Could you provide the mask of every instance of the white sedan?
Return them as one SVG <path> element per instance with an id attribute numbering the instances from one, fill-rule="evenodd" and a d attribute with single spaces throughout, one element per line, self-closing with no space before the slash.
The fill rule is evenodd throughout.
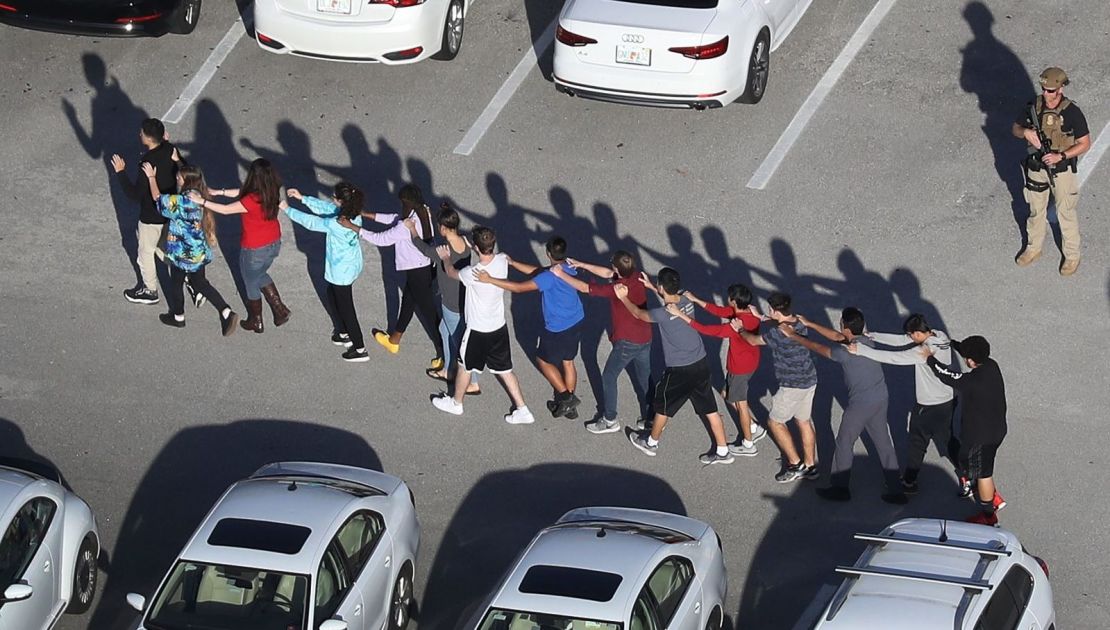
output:
<path id="1" fill-rule="evenodd" d="M 690 518 L 661 512 L 625 508 L 591 507 L 569 511 L 554 525 L 540 532 L 466 627 L 479 630 L 544 630 L 558 628 L 605 630 L 720 630 L 727 582 L 720 540 L 710 525 Z"/>
<path id="2" fill-rule="evenodd" d="M 3 527 L 0 547 L 0 630 L 40 630 L 52 628 L 64 612 L 79 614 L 86 612 L 91 605 L 97 584 L 97 559 L 99 552 L 99 537 L 94 517 L 88 505 L 64 486 L 56 472 L 34 463 L 6 460 L 0 462 L 0 523 Z"/>
<path id="3" fill-rule="evenodd" d="M 396 64 L 412 63 L 431 57 L 443 60 L 455 59 L 461 48 L 465 19 L 471 0 L 255 0 L 253 9 L 255 38 L 259 46 L 269 52 L 345 62 Z"/>
<path id="4" fill-rule="evenodd" d="M 234 484 L 210 511 L 165 577 L 149 607 L 143 595 L 128 594 L 128 604 L 145 613 L 139 627 L 146 630 L 310 630 L 400 630 L 408 626 L 413 599 L 413 578 L 420 537 L 412 493 L 400 479 L 371 470 L 331 464 L 289 462 L 266 465 L 246 480 Z"/>
<path id="5" fill-rule="evenodd" d="M 805 13 L 812 0 L 568 0 L 559 18 L 554 55 L 554 81 L 560 93 L 620 103 L 698 109 L 719 107 L 737 101 L 754 104 L 763 98 L 768 81 L 770 52 L 779 46 Z"/>

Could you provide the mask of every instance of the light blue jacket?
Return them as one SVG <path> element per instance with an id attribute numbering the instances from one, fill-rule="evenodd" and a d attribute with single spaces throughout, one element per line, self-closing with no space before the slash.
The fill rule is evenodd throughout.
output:
<path id="1" fill-rule="evenodd" d="M 289 218 L 309 230 L 326 234 L 325 280 L 331 284 L 344 286 L 353 284 L 363 268 L 363 257 L 358 233 L 341 226 L 336 219 L 338 208 L 332 202 L 319 198 L 305 196 L 300 200 L 312 213 L 301 211 L 288 206 L 285 211 Z M 361 227 L 363 217 L 359 216 L 351 220 L 354 224 Z"/>

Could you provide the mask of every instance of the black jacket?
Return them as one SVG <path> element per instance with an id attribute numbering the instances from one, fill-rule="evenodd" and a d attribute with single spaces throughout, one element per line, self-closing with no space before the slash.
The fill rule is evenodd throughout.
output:
<path id="1" fill-rule="evenodd" d="M 960 442 L 964 445 L 996 445 L 1002 442 L 1007 433 L 1006 412 L 1007 408 L 1004 381 L 998 365 L 993 359 L 988 359 L 982 364 L 966 373 L 953 370 L 938 361 L 931 356 L 927 363 L 939 380 L 953 388 L 959 398 L 963 409 Z"/>
<path id="2" fill-rule="evenodd" d="M 151 196 L 148 180 L 140 168 L 136 178 L 133 182 L 124 171 L 118 172 L 117 177 L 123 189 L 130 198 L 138 201 L 140 206 L 139 222 L 149 224 L 164 224 L 168 220 L 159 213 Z M 158 185 L 160 194 L 172 194 L 176 192 L 176 186 L 177 164 L 171 159 L 174 147 L 170 142 L 163 142 L 144 154 L 140 161 L 149 163 L 156 168 L 156 181 Z"/>

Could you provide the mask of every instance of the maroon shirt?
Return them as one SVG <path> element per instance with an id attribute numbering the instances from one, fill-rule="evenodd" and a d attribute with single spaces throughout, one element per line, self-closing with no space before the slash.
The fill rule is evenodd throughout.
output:
<path id="1" fill-rule="evenodd" d="M 607 284 L 589 283 L 589 292 L 591 296 L 605 297 L 609 299 L 612 325 L 610 336 L 610 342 L 623 341 L 636 344 L 650 343 L 652 338 L 652 328 L 650 322 L 644 322 L 636 318 L 615 295 L 614 288 L 616 283 L 622 284 L 628 287 L 628 300 L 641 308 L 646 309 L 646 287 L 638 280 L 638 275 L 634 274 L 626 278 L 614 278 L 614 283 Z"/>

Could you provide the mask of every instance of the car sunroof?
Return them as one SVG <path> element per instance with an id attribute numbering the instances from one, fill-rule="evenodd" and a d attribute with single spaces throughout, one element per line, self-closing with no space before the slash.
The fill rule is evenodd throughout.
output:
<path id="1" fill-rule="evenodd" d="M 312 530 L 306 527 L 282 523 L 233 518 L 226 518 L 220 520 L 213 529 L 207 541 L 208 545 L 240 548 L 294 555 L 299 553 Z"/>
<path id="2" fill-rule="evenodd" d="M 530 568 L 520 583 L 519 591 L 523 593 L 557 596 L 603 602 L 611 600 L 622 581 L 622 577 L 616 574 L 586 569 L 545 565 L 537 565 Z"/>

